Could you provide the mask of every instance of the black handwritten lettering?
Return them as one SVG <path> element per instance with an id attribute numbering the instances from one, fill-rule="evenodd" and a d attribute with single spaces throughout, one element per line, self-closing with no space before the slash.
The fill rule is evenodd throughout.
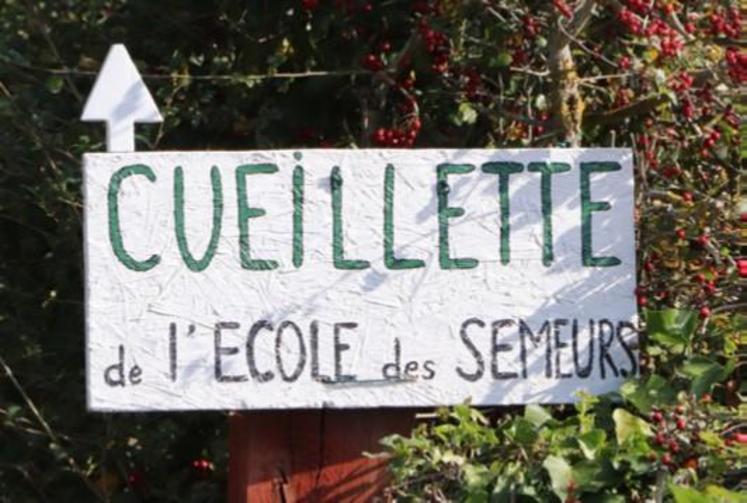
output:
<path id="1" fill-rule="evenodd" d="M 464 321 L 460 330 L 460 335 L 461 339 L 475 360 L 477 368 L 474 373 L 465 372 L 460 366 L 456 370 L 457 374 L 464 379 L 471 382 L 474 382 L 478 380 L 483 376 L 485 368 L 485 363 L 482 355 L 470 339 L 467 333 L 467 327 L 470 325 L 476 325 L 481 328 L 485 328 L 485 323 L 481 320 L 477 318 L 471 318 Z"/>
<path id="2" fill-rule="evenodd" d="M 222 329 L 238 329 L 241 325 L 236 322 L 219 322 L 215 324 L 214 337 L 214 371 L 215 379 L 219 382 L 242 382 L 248 379 L 246 375 L 224 375 L 222 369 L 222 355 L 229 356 L 239 352 L 238 347 L 225 347 L 221 345 Z"/>

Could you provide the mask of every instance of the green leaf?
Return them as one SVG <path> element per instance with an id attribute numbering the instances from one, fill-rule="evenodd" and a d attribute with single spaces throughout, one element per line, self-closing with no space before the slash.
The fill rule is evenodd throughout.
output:
<path id="1" fill-rule="evenodd" d="M 491 66 L 504 67 L 509 67 L 513 59 L 512 55 L 509 51 L 505 51 L 505 50 L 498 53 L 498 55 L 491 60 Z"/>
<path id="2" fill-rule="evenodd" d="M 699 397 L 705 393 L 710 391 L 714 384 L 727 378 L 731 373 L 734 365 L 730 364 L 723 366 L 704 356 L 697 355 L 691 358 L 685 363 L 681 369 L 682 373 L 693 379 L 691 386 L 692 393 Z"/>
<path id="3" fill-rule="evenodd" d="M 747 503 L 747 493 L 730 491 L 722 487 L 710 485 L 705 488 L 705 494 L 709 496 L 714 501 L 721 503 Z"/>
<path id="4" fill-rule="evenodd" d="M 676 352 L 683 352 L 685 348 L 689 343 L 697 327 L 698 317 L 696 311 L 676 309 L 666 309 L 660 311 L 650 310 L 646 311 L 645 315 L 647 330 L 651 339 L 668 348 Z"/>
<path id="5" fill-rule="evenodd" d="M 708 446 L 712 448 L 718 449 L 722 449 L 724 446 L 724 442 L 722 438 L 719 434 L 712 431 L 700 431 L 697 436 Z"/>
<path id="6" fill-rule="evenodd" d="M 463 102 L 459 104 L 457 112 L 453 118 L 455 124 L 459 126 L 466 125 L 472 125 L 477 121 L 478 115 L 477 111 L 467 102 Z"/>
<path id="7" fill-rule="evenodd" d="M 684 486 L 678 486 L 670 483 L 669 488 L 676 503 L 704 503 L 712 501 L 712 500 L 702 493 L 692 488 Z"/>
<path id="8" fill-rule="evenodd" d="M 465 464 L 466 460 L 464 456 L 458 455 L 451 451 L 446 451 L 440 457 L 440 461 L 446 464 L 452 464 L 457 466 L 461 466 Z"/>
<path id="9" fill-rule="evenodd" d="M 625 499 L 622 495 L 616 494 L 599 494 L 587 495 L 583 498 L 584 503 L 626 503 Z"/>
<path id="10" fill-rule="evenodd" d="M 547 471 L 550 477 L 552 487 L 554 492 L 562 501 L 567 497 L 567 490 L 569 482 L 573 479 L 573 474 L 571 466 L 561 457 L 551 455 L 546 458 L 542 465 Z"/>
<path id="11" fill-rule="evenodd" d="M 616 438 L 619 445 L 624 445 L 630 438 L 638 436 L 651 436 L 652 434 L 650 426 L 647 422 L 623 409 L 619 408 L 613 412 L 613 418 L 615 425 Z"/>
<path id="12" fill-rule="evenodd" d="M 535 404 L 531 404 L 526 406 L 524 416 L 525 419 L 531 423 L 536 427 L 540 427 L 548 421 L 552 419 L 552 415 L 543 407 L 539 405 Z"/>
<path id="13" fill-rule="evenodd" d="M 489 501 L 487 492 L 484 490 L 479 490 L 475 491 L 469 491 L 463 501 L 466 503 L 486 503 Z"/>
<path id="14" fill-rule="evenodd" d="M 658 375 L 653 375 L 645 381 L 638 380 L 638 379 L 625 382 L 620 388 L 620 392 L 624 399 L 633 404 L 638 411 L 644 414 L 648 414 L 654 405 L 659 406 L 671 404 L 675 403 L 677 398 L 675 389 L 671 387 L 670 383 Z"/>
<path id="15" fill-rule="evenodd" d="M 484 490 L 494 476 L 487 467 L 483 465 L 466 464 L 463 468 L 464 478 L 467 488 L 470 492 L 480 490 Z"/>
<path id="16" fill-rule="evenodd" d="M 589 460 L 594 460 L 598 452 L 605 446 L 606 434 L 602 429 L 595 429 L 579 436 L 578 440 L 579 446 L 585 457 Z"/>
<path id="17" fill-rule="evenodd" d="M 511 426 L 506 432 L 508 437 L 515 442 L 524 446 L 532 445 L 537 439 L 538 435 L 533 424 L 523 418 L 517 418 Z"/>
<path id="18" fill-rule="evenodd" d="M 592 493 L 597 493 L 606 488 L 610 488 L 616 486 L 621 482 L 621 478 L 608 461 L 599 462 L 585 461 L 575 464 L 572 468 L 572 477 L 579 490 Z"/>
<path id="19" fill-rule="evenodd" d="M 58 75 L 52 75 L 47 79 L 45 84 L 48 91 L 53 94 L 58 94 L 62 90 L 64 83 L 63 78 Z"/>

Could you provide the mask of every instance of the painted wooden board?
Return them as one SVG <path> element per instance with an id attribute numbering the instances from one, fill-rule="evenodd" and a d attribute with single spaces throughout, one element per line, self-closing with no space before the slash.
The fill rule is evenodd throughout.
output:
<path id="1" fill-rule="evenodd" d="M 367 456 L 362 453 L 380 453 L 383 449 L 380 441 L 384 436 L 396 433 L 407 435 L 416 424 L 414 411 L 406 409 L 309 410 L 259 411 L 232 414 L 230 418 L 229 454 L 228 501 L 232 503 L 247 502 L 260 503 L 304 501 L 323 502 L 366 502 L 375 501 L 392 480 L 387 457 Z"/>
<path id="2" fill-rule="evenodd" d="M 531 149 L 523 150 L 328 150 L 87 154 L 84 161 L 88 403 L 92 410 L 145 410 L 429 406 L 459 403 L 469 399 L 475 404 L 555 403 L 573 401 L 578 389 L 597 394 L 616 389 L 625 378 L 637 372 L 632 153 L 626 149 Z"/>

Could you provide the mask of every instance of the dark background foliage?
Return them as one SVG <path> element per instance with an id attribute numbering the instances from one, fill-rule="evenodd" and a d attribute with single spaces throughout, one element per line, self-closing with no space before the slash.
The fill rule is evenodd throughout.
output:
<path id="1" fill-rule="evenodd" d="M 226 469 L 226 419 L 224 414 L 88 414 L 85 405 L 80 159 L 84 152 L 103 150 L 103 127 L 78 121 L 84 101 L 109 46 L 118 41 L 127 45 L 164 115 L 164 124 L 138 126 L 139 149 L 243 149 L 309 147 L 476 147 L 585 145 L 630 146 L 636 148 L 640 219 L 641 306 L 690 308 L 710 320 L 712 310 L 728 316 L 740 303 L 743 287 L 736 226 L 740 152 L 738 108 L 745 80 L 745 59 L 737 54 L 740 21 L 735 2 L 721 1 L 622 2 L 504 1 L 315 0 L 289 1 L 188 0 L 0 0 L 0 358 L 0 500 L 198 500 L 223 498 Z M 735 332 L 725 328 L 720 341 L 706 341 L 701 349 L 732 357 L 741 339 L 725 343 Z M 644 372 L 668 363 L 655 355 L 643 362 Z"/>

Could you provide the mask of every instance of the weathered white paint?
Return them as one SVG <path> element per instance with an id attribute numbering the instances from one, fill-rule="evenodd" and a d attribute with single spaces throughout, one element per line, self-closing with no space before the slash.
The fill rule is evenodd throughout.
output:
<path id="1" fill-rule="evenodd" d="M 536 334 L 544 320 L 577 319 L 580 324 L 580 365 L 588 360 L 589 319 L 636 322 L 632 154 L 626 149 L 520 150 L 304 150 L 298 162 L 291 151 L 89 154 L 85 156 L 85 222 L 88 402 L 93 410 L 241 409 L 266 408 L 414 406 L 453 404 L 469 399 L 476 405 L 573 401 L 578 390 L 599 393 L 615 390 L 624 378 L 614 376 L 608 361 L 630 372 L 637 337 L 628 330 L 620 338 L 604 336 L 609 344 L 609 359 L 601 355 L 598 334 L 594 338 L 593 370 L 589 377 L 556 378 L 556 343 L 553 331 L 535 346 L 526 339 L 527 378 L 523 378 L 517 327 L 501 328 L 497 342 L 513 346 L 496 357 L 499 372 L 518 372 L 517 378 L 495 379 L 491 374 L 491 323 L 506 318 L 526 320 Z M 498 176 L 481 172 L 481 166 L 488 161 L 567 162 L 572 171 L 552 176 L 554 263 L 542 265 L 543 231 L 539 174 L 525 171 L 510 177 L 511 262 L 506 266 L 500 263 Z M 289 319 L 301 328 L 308 359 L 296 382 L 280 380 L 275 355 L 275 332 L 261 331 L 255 342 L 256 365 L 261 372 L 271 371 L 275 378 L 263 383 L 250 376 L 245 351 L 249 328 L 263 318 L 276 327 Z M 173 189 L 175 166 L 183 167 L 188 248 L 199 259 L 207 247 L 212 225 L 211 166 L 219 167 L 223 192 L 222 230 L 215 257 L 205 271 L 193 272 L 184 265 L 175 236 Z M 593 254 L 619 257 L 621 264 L 615 267 L 582 267 L 581 260 L 580 162 L 619 161 L 621 171 L 591 175 L 591 200 L 610 202 L 611 210 L 593 212 Z M 449 219 L 450 255 L 479 259 L 477 268 L 444 270 L 439 266 L 436 167 L 445 162 L 474 164 L 473 173 L 449 176 L 448 205 L 464 208 L 465 215 Z M 241 268 L 237 208 L 236 166 L 255 163 L 274 163 L 279 172 L 247 176 L 249 206 L 265 208 L 266 216 L 249 219 L 251 256 L 280 262 L 274 271 L 252 271 Z M 144 273 L 130 270 L 113 255 L 109 229 L 107 194 L 113 173 L 133 163 L 152 167 L 155 181 L 134 175 L 124 180 L 117 198 L 124 248 L 137 261 L 159 254 L 159 264 Z M 383 263 L 383 189 L 386 164 L 395 165 L 394 219 L 396 255 L 425 260 L 423 269 L 388 270 Z M 341 166 L 345 258 L 369 260 L 372 266 L 364 270 L 340 270 L 333 267 L 330 169 Z M 305 168 L 304 261 L 297 269 L 292 263 L 292 171 L 297 164 Z M 470 326 L 466 334 L 484 359 L 485 374 L 473 383 L 459 376 L 456 368 L 472 374 L 479 364 L 459 334 L 462 323 L 471 317 L 483 320 L 486 327 Z M 395 337 L 401 343 L 402 371 L 408 361 L 419 362 L 414 378 L 383 380 L 382 366 L 393 360 Z M 238 322 L 239 329 L 222 329 L 221 373 L 247 379 L 242 382 L 218 382 L 215 373 L 215 327 L 218 322 Z M 357 322 L 357 329 L 340 331 L 340 372 L 357 376 L 354 382 L 335 382 L 333 323 Z M 292 373 L 298 359 L 298 343 L 292 330 L 286 331 L 280 347 L 286 374 Z M 310 323 L 318 320 L 318 361 L 320 378 L 311 378 Z M 103 376 L 119 378 L 119 347 L 124 349 L 125 386 L 108 386 Z M 571 349 L 561 347 L 558 357 L 562 372 L 575 372 Z M 172 381 L 169 340 L 171 323 L 176 326 L 177 360 Z M 558 323 L 558 342 L 571 346 L 571 328 Z M 428 381 L 421 365 L 429 359 L 436 375 Z M 126 378 L 136 364 L 141 372 L 134 385 Z M 550 343 L 551 376 L 546 378 L 547 339 Z M 634 350 L 627 355 L 621 339 Z"/>
<path id="2" fill-rule="evenodd" d="M 116 44 L 111 46 L 86 103 L 80 120 L 106 123 L 107 131 L 107 152 L 133 152 L 135 148 L 134 137 L 134 123 L 156 123 L 164 121 L 155 103 L 124 45 Z"/>

